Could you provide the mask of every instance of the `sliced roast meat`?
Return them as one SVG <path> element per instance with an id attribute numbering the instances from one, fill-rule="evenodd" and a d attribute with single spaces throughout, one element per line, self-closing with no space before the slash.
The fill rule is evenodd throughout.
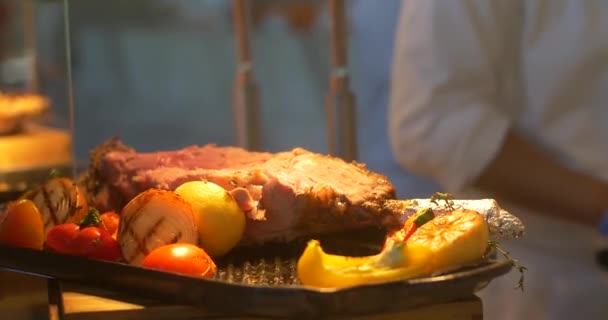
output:
<path id="1" fill-rule="evenodd" d="M 410 204 L 395 200 L 395 189 L 385 176 L 369 171 L 365 165 L 311 152 L 300 148 L 278 153 L 252 152 L 240 148 L 206 145 L 201 147 L 191 146 L 180 150 L 151 153 L 139 153 L 115 140 L 94 150 L 91 168 L 83 181 L 88 187 L 91 204 L 106 210 L 118 210 L 138 194 L 150 188 L 173 190 L 183 183 L 195 180 L 206 180 L 217 184 L 230 191 L 248 217 L 242 244 L 259 244 L 269 242 L 285 242 L 314 235 L 359 229 L 371 226 L 389 228 L 398 228 L 412 211 L 404 208 Z M 519 229 L 512 228 L 505 233 L 515 235 Z"/>
<path id="2" fill-rule="evenodd" d="M 340 159 L 315 153 L 299 148 L 279 153 L 250 152 L 240 148 L 209 145 L 200 147 L 192 146 L 176 151 L 149 153 L 139 153 L 121 144 L 119 150 L 107 152 L 94 162 L 98 165 L 90 169 L 89 176 L 95 178 L 95 187 L 90 200 L 95 206 L 104 210 L 119 210 L 129 201 L 140 193 L 151 188 L 174 190 L 186 181 L 205 180 L 215 183 L 232 192 L 249 218 L 242 243 L 261 243 L 271 241 L 288 241 L 313 232 L 322 233 L 355 229 L 367 226 L 379 225 L 381 221 L 391 221 L 396 224 L 398 219 L 395 215 L 382 210 L 382 202 L 395 197 L 394 187 L 384 176 L 367 170 L 363 164 L 346 162 Z"/>

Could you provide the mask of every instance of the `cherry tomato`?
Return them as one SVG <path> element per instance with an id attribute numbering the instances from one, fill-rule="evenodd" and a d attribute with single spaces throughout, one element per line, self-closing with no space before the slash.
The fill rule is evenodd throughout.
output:
<path id="1" fill-rule="evenodd" d="M 73 241 L 74 248 L 79 255 L 87 258 L 111 261 L 117 261 L 121 256 L 120 248 L 118 243 L 106 229 L 98 227 L 87 227 L 79 231 Z"/>
<path id="2" fill-rule="evenodd" d="M 23 199 L 12 202 L 8 204 L 6 209 L 0 213 L 0 243 L 15 246 L 36 249 L 42 249 L 44 241 L 44 228 L 42 218 L 36 206 L 32 201 Z"/>
<path id="3" fill-rule="evenodd" d="M 120 218 L 119 215 L 112 211 L 111 211 L 103 213 L 100 217 L 102 222 L 103 227 L 112 235 L 114 235 L 117 231 Z"/>
<path id="4" fill-rule="evenodd" d="M 53 251 L 64 254 L 75 255 L 82 257 L 111 261 L 116 261 L 121 258 L 121 252 L 118 242 L 110 235 L 108 231 L 103 228 L 97 227 L 86 227 L 81 229 L 77 224 L 69 223 L 53 227 L 48 233 L 46 243 L 47 248 Z"/>
<path id="5" fill-rule="evenodd" d="M 75 248 L 73 242 L 81 228 L 76 223 L 68 223 L 64 224 L 58 225 L 49 230 L 47 234 L 46 243 L 46 247 L 51 250 L 56 252 L 65 254 L 78 255 L 79 253 Z"/>
<path id="6" fill-rule="evenodd" d="M 146 256 L 142 262 L 142 267 L 150 268 L 159 270 L 179 273 L 208 278 L 212 278 L 215 274 L 217 268 L 215 264 L 208 254 L 201 248 L 193 244 L 179 243 L 162 246 L 154 250 Z"/>

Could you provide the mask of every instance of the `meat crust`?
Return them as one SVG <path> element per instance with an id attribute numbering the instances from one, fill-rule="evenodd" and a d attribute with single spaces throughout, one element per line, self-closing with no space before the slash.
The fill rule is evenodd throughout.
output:
<path id="1" fill-rule="evenodd" d="M 112 140 L 93 151 L 90 171 L 82 180 L 90 192 L 89 200 L 94 206 L 103 210 L 120 210 L 126 203 L 145 190 L 154 189 L 174 190 L 184 182 L 196 180 L 206 180 L 221 186 L 233 194 L 248 217 L 246 229 L 242 242 L 246 244 L 289 241 L 311 233 L 324 233 L 349 230 L 382 224 L 388 220 L 398 222 L 394 215 L 381 207 L 384 202 L 395 197 L 395 189 L 385 176 L 370 171 L 361 163 L 344 161 L 334 157 L 314 153 L 301 148 L 279 153 L 253 152 L 235 147 L 224 147 L 211 144 L 203 146 L 191 146 L 180 150 L 151 153 L 139 153 L 116 140 Z"/>

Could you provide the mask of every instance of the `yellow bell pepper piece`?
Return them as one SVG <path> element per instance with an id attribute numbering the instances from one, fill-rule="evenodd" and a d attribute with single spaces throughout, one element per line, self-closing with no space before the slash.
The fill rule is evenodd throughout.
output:
<path id="1" fill-rule="evenodd" d="M 315 240 L 311 240 L 298 262 L 297 269 L 299 278 L 303 285 L 325 288 L 338 288 L 370 283 L 412 278 L 428 274 L 430 271 L 425 262 L 431 259 L 431 252 L 424 247 L 407 245 L 403 243 L 392 246 L 378 255 L 363 257 L 351 257 L 327 254 L 323 250 L 319 242 Z"/>
<path id="2" fill-rule="evenodd" d="M 480 260 L 487 250 L 489 237 L 487 224 L 482 216 L 475 211 L 458 209 L 448 214 L 433 219 L 416 230 L 407 241 L 389 241 L 381 253 L 373 256 L 361 257 L 350 257 L 328 254 L 323 251 L 319 242 L 314 240 L 310 241 L 298 262 L 297 271 L 302 284 L 322 288 L 335 288 L 351 286 L 368 283 L 405 279 L 429 275 L 435 272 L 457 267 Z"/>

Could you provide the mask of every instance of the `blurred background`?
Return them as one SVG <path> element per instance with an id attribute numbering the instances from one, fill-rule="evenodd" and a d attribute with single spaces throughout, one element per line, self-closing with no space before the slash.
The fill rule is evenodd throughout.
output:
<path id="1" fill-rule="evenodd" d="M 113 136 L 119 136 L 124 142 L 140 151 L 175 149 L 194 144 L 216 143 L 222 145 L 235 144 L 231 108 L 236 59 L 231 0 L 106 0 L 70 0 L 69 15 L 71 60 L 75 113 L 75 154 L 77 163 L 84 165 L 92 148 Z M 260 90 L 263 150 L 280 151 L 298 146 L 322 153 L 327 152 L 325 103 L 330 69 L 329 30 L 326 1 L 300 1 L 255 0 L 251 2 L 252 30 L 251 38 L 255 80 Z M 393 36 L 400 0 L 386 0 L 380 5 L 373 1 L 351 0 L 347 2 L 348 28 L 348 54 L 352 90 L 357 98 L 359 159 L 373 169 L 393 177 L 401 196 L 427 196 L 437 189 L 430 183 L 402 171 L 391 158 L 386 130 L 386 117 Z M 4 88 L 35 82 L 41 96 L 49 97 L 52 105 L 45 118 L 49 126 L 69 129 L 68 88 L 63 1 L 43 0 L 33 1 L 1 0 L 5 26 L 2 33 L 3 54 L 2 65 Z M 29 47 L 23 40 L 28 27 L 27 3 L 30 3 L 34 38 Z"/>
<path id="2" fill-rule="evenodd" d="M 76 164 L 82 168 L 87 164 L 89 153 L 95 146 L 115 136 L 139 151 L 172 150 L 195 144 L 235 145 L 232 111 L 233 89 L 237 64 L 231 0 L 73 0 L 69 2 L 69 29 L 71 41 L 66 41 L 64 4 L 62 0 L 0 0 L 0 190 L 0 196 L 7 190 L 24 190 L 23 177 L 43 179 L 51 168 Z M 321 153 L 328 153 L 325 106 L 330 74 L 330 30 L 326 0 L 252 0 L 251 5 L 252 30 L 251 37 L 255 81 L 260 91 L 262 149 L 275 152 L 300 147 Z M 389 147 L 387 114 L 394 35 L 401 0 L 347 0 L 347 26 L 350 87 L 356 98 L 358 159 L 372 170 L 385 174 L 396 187 L 399 198 L 424 198 L 441 189 L 438 185 L 404 170 L 395 161 Z M 551 290 L 544 281 L 553 278 L 570 281 L 553 284 L 564 301 L 579 291 L 572 291 L 571 286 L 578 284 L 581 293 L 587 283 L 594 283 L 596 275 L 570 266 L 578 260 L 549 260 L 549 253 L 536 249 L 520 256 L 541 266 L 530 278 L 540 279 L 536 288 L 540 294 L 517 297 L 518 301 L 535 305 L 538 310 L 545 308 L 545 301 L 559 307 L 559 301 L 544 293 Z M 494 298 L 485 300 L 489 308 L 504 309 L 514 279 L 506 277 L 503 286 L 485 293 Z M 549 230 L 538 234 L 539 243 L 554 239 L 574 243 L 570 225 L 567 239 L 539 219 L 536 230 Z M 74 134 L 70 131 L 69 89 L 68 73 L 73 76 Z M 33 117 L 37 126 L 23 126 Z M 67 64 L 67 53 L 71 54 L 71 65 Z"/>

